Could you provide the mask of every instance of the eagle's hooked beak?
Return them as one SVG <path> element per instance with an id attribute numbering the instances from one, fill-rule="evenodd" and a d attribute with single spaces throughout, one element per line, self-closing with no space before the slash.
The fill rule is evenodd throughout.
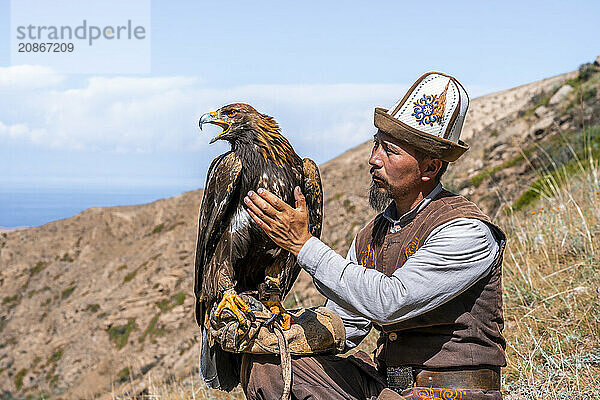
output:
<path id="1" fill-rule="evenodd" d="M 231 126 L 228 122 L 221 120 L 223 119 L 218 118 L 216 112 L 210 112 L 202 115 L 199 121 L 199 127 L 201 131 L 204 123 L 208 123 L 220 126 L 224 130 L 213 138 L 209 143 L 210 144 L 214 143 L 215 141 L 220 139 L 224 134 L 228 132 Z"/>

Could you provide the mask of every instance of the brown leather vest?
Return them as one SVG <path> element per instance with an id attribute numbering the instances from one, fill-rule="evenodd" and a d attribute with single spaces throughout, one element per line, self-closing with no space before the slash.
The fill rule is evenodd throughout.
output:
<path id="1" fill-rule="evenodd" d="M 368 268 L 374 268 L 388 276 L 392 275 L 397 268 L 401 268 L 408 258 L 416 252 L 435 228 L 456 218 L 476 218 L 486 223 L 501 242 L 501 247 L 490 273 L 457 297 L 426 313 L 402 322 L 375 327 L 381 331 L 375 356 L 380 367 L 408 365 L 432 368 L 467 367 L 484 365 L 501 366 L 507 365 L 504 353 L 505 341 L 501 333 L 503 328 L 501 267 L 506 238 L 504 233 L 474 204 L 461 196 L 443 190 L 405 226 L 396 232 L 390 232 L 390 222 L 380 214 L 357 235 L 356 250 L 359 263 Z"/>

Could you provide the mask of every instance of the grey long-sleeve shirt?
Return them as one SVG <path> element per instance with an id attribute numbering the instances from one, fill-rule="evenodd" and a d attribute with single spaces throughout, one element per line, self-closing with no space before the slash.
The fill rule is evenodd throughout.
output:
<path id="1" fill-rule="evenodd" d="M 346 344 L 349 349 L 355 346 L 369 333 L 373 322 L 383 325 L 410 319 L 433 309 L 457 296 L 488 274 L 499 249 L 499 244 L 486 224 L 477 219 L 459 218 L 442 225 L 433 230 L 421 247 L 399 268 L 390 277 L 373 269 L 368 269 L 358 264 L 354 240 L 345 259 L 315 237 L 305 243 L 298 256 L 298 262 L 311 275 L 318 290 L 328 298 L 326 306 L 340 314 L 346 328 Z M 439 184 L 419 205 L 399 218 L 395 219 L 395 207 L 392 203 L 384 212 L 384 216 L 392 222 L 391 229 L 397 229 L 407 224 L 442 190 Z"/>

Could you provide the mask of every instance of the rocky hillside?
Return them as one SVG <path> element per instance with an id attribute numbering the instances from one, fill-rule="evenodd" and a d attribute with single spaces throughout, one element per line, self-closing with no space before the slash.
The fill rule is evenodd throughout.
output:
<path id="1" fill-rule="evenodd" d="M 7 399 L 44 396 L 54 398 L 92 398 L 123 390 L 133 393 L 142 392 L 150 375 L 159 380 L 187 376 L 196 368 L 199 336 L 193 317 L 192 270 L 197 218 L 202 192 L 198 190 L 145 205 L 89 209 L 73 217 L 30 229 L 0 233 L 0 396 Z M 442 182 L 478 202 L 486 211 L 494 213 L 510 207 L 524 207 L 536 198 L 535 184 L 538 171 L 551 172 L 567 166 L 573 157 L 560 146 L 562 136 L 575 134 L 577 128 L 597 124 L 600 75 L 597 65 L 587 64 L 577 71 L 472 100 L 463 136 L 471 146 L 470 152 L 450 168 Z M 339 251 L 345 251 L 357 231 L 374 215 L 367 205 L 367 189 L 370 182 L 367 163 L 371 144 L 366 142 L 321 166 L 325 199 L 325 222 L 323 240 Z M 304 274 L 287 300 L 287 305 L 309 305 L 323 301 Z"/>

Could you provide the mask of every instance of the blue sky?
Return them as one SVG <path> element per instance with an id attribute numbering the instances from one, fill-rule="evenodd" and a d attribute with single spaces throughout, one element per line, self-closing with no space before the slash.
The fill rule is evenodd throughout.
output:
<path id="1" fill-rule="evenodd" d="M 473 97 L 571 71 L 600 54 L 597 27 L 600 11 L 599 1 L 568 2 L 490 2 L 310 1 L 294 2 L 272 1 L 151 1 L 151 74 L 106 75 L 65 74 L 40 65 L 10 65 L 10 1 L 0 0 L 0 112 L 0 184 L 5 190 L 12 187 L 87 186 L 168 187 L 174 194 L 203 186 L 209 161 L 228 148 L 225 143 L 207 145 L 217 128 L 202 133 L 196 128 L 199 115 L 228 103 L 243 101 L 275 117 L 299 154 L 323 162 L 371 138 L 373 107 L 392 105 L 419 75 L 433 69 L 457 76 Z"/>

